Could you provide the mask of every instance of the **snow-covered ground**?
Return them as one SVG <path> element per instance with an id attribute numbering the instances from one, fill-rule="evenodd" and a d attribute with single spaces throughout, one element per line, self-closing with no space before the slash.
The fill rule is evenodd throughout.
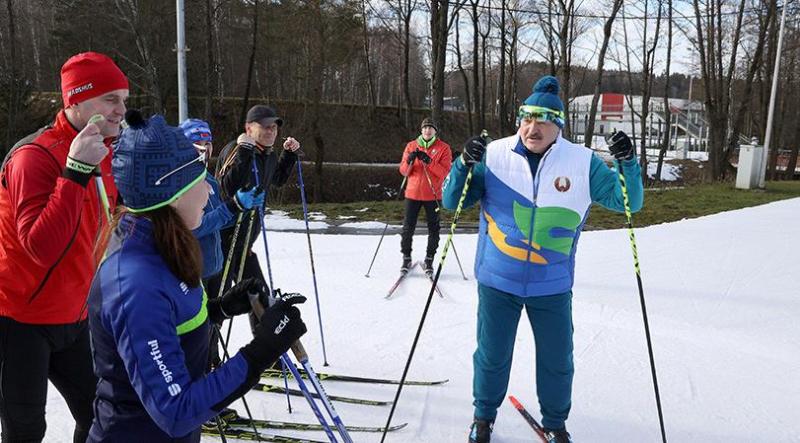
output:
<path id="1" fill-rule="evenodd" d="M 800 198 L 761 206 L 636 230 L 640 261 L 668 439 L 673 442 L 800 442 L 800 375 L 800 274 L 796 271 L 800 239 Z M 382 297 L 396 277 L 400 263 L 399 236 L 385 238 L 370 278 L 364 277 L 379 237 L 312 234 L 329 366 L 324 368 L 305 234 L 270 232 L 269 245 L 276 285 L 285 290 L 300 291 L 311 297 L 302 310 L 310 330 L 303 340 L 316 370 L 394 378 L 400 377 L 431 285 L 418 269 L 405 281 L 391 301 Z M 576 370 L 572 411 L 567 424 L 576 442 L 659 442 L 660 435 L 628 235 L 625 230 L 584 232 L 578 250 L 574 298 L 575 356 Z M 444 386 L 404 388 L 393 423 L 409 422 L 408 428 L 389 434 L 388 442 L 465 442 L 472 415 L 471 382 L 477 296 L 471 269 L 477 236 L 457 235 L 454 241 L 470 279 L 463 281 L 453 256 L 448 257 L 440 282 L 446 298 L 434 298 L 410 372 L 409 379 L 450 379 Z M 533 342 L 529 325 L 524 320 L 519 326 L 509 392 L 517 396 L 535 416 L 539 417 L 534 384 Z M 314 422 L 314 416 L 301 398 L 291 398 L 295 413 L 288 415 L 284 396 L 255 392 L 246 396 L 255 417 Z M 500 443 L 536 442 L 530 428 L 507 401 L 500 409 L 492 441 Z M 52 385 L 49 392 L 47 441 L 70 441 L 72 421 L 63 401 Z M 337 403 L 336 407 L 346 424 L 384 424 L 390 408 Z M 395 387 L 327 382 L 327 393 L 391 400 Z M 250 336 L 246 319 L 235 320 L 232 351 L 244 344 Z M 352 434 L 357 442 L 378 442 L 379 434 Z M 415 258 L 420 259 L 425 237 L 415 238 Z M 295 434 L 325 440 L 322 433 Z"/>

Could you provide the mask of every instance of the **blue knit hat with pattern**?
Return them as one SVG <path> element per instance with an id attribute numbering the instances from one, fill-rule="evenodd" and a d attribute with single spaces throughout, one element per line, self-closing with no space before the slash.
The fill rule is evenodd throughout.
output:
<path id="1" fill-rule="evenodd" d="M 551 109 L 559 112 L 563 112 L 564 108 L 563 104 L 559 96 L 560 86 L 558 81 L 554 76 L 546 75 L 539 79 L 535 84 L 533 88 L 533 92 L 522 104 L 529 105 L 538 106 Z"/>
<path id="2" fill-rule="evenodd" d="M 113 151 L 112 170 L 116 185 L 122 197 L 125 206 L 132 212 L 142 212 L 157 209 L 174 201 L 199 181 L 203 180 L 206 174 L 204 163 L 198 160 L 198 153 L 180 128 L 168 125 L 160 114 L 145 120 L 138 111 L 130 110 L 125 117 L 128 127 L 122 130 Z"/>

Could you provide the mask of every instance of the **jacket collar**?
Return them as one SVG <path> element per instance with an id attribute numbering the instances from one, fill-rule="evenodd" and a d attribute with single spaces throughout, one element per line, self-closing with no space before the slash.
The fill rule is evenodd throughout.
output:
<path id="1" fill-rule="evenodd" d="M 518 134 L 516 137 L 516 143 L 511 149 L 516 153 L 524 157 L 528 155 L 529 151 L 523 143 L 521 138 Z M 562 136 L 560 131 L 556 139 L 550 147 L 541 154 L 543 155 L 550 150 L 556 148 L 563 147 L 567 142 Z"/>

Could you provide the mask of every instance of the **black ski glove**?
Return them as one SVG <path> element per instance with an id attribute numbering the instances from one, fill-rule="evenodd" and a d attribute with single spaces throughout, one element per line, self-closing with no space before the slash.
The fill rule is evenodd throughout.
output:
<path id="1" fill-rule="evenodd" d="M 472 166 L 481 161 L 486 149 L 486 141 L 484 137 L 480 136 L 476 136 L 469 139 L 464 145 L 464 150 L 462 154 L 462 159 L 465 165 Z"/>
<path id="2" fill-rule="evenodd" d="M 306 333 L 307 329 L 301 318 L 300 310 L 293 305 L 306 302 L 306 297 L 298 293 L 281 294 L 276 290 L 277 300 L 273 305 L 266 309 L 254 331 L 254 337 L 252 341 L 239 350 L 248 362 L 248 377 L 259 377 L 262 372 L 276 361 L 284 353 L 288 350 L 293 343 Z"/>
<path id="3" fill-rule="evenodd" d="M 257 294 L 260 299 L 264 299 L 269 292 L 267 287 L 257 278 L 249 278 L 243 280 L 233 287 L 227 290 L 221 297 L 212 299 L 208 301 L 208 313 L 211 321 L 218 324 L 224 320 L 234 316 L 250 312 L 251 306 L 249 298 L 250 294 Z"/>
<path id="4" fill-rule="evenodd" d="M 419 151 L 417 150 L 410 152 L 407 158 L 407 162 L 409 165 L 412 164 L 417 157 Z"/>
<path id="5" fill-rule="evenodd" d="M 431 158 L 428 154 L 423 151 L 419 150 L 416 151 L 417 155 L 417 159 L 418 157 L 422 162 L 426 164 L 426 165 L 431 163 L 432 159 Z"/>
<path id="6" fill-rule="evenodd" d="M 628 160 L 632 159 L 634 155 L 634 151 L 632 143 L 629 137 L 623 131 L 617 131 L 609 138 L 609 150 L 616 160 Z"/>

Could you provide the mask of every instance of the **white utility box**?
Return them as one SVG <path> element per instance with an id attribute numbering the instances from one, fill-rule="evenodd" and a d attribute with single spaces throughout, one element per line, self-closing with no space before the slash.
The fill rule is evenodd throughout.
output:
<path id="1" fill-rule="evenodd" d="M 736 188 L 741 189 L 752 189 L 757 187 L 762 167 L 762 163 L 763 147 L 754 145 L 740 145 L 736 182 Z"/>

